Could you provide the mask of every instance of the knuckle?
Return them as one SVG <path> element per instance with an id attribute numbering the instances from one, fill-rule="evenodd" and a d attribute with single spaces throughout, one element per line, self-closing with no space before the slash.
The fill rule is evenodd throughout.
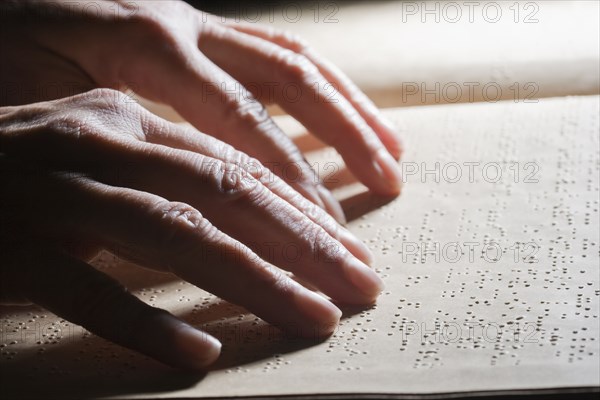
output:
<path id="1" fill-rule="evenodd" d="M 140 132 L 143 128 L 141 123 L 144 115 L 140 106 L 124 93 L 112 89 L 100 88 L 53 102 L 42 103 L 25 107 L 7 116 L 4 120 L 0 120 L 0 127 L 3 143 L 10 151 L 26 151 L 25 146 L 35 144 L 32 148 L 41 153 L 48 150 L 71 151 L 74 143 L 80 146 L 88 145 L 92 147 L 82 147 L 89 150 L 100 141 L 112 140 L 118 137 L 138 138 Z M 25 121 L 28 123 L 15 123 L 19 121 Z"/>
<path id="2" fill-rule="evenodd" d="M 127 21 L 134 30 L 154 38 L 159 37 L 167 37 L 169 34 L 169 30 L 165 25 L 166 20 L 151 10 L 142 7 L 139 11 L 130 17 Z"/>
<path id="3" fill-rule="evenodd" d="M 284 81 L 293 82 L 313 82 L 319 74 L 318 68 L 304 55 L 291 50 L 284 49 L 279 53 L 277 61 L 280 76 Z"/>
<path id="4" fill-rule="evenodd" d="M 88 113 L 84 113 L 86 126 L 95 128 L 85 132 L 97 135 L 116 138 L 117 137 L 145 141 L 145 130 L 155 120 L 150 112 L 144 109 L 133 97 L 118 90 L 106 88 L 98 88 L 84 94 L 85 104 Z"/>
<path id="5" fill-rule="evenodd" d="M 160 202 L 157 207 L 160 213 L 161 220 L 163 220 L 171 224 L 177 224 L 182 223 L 197 228 L 202 222 L 203 218 L 200 212 L 189 205 L 181 202 L 166 201 Z"/>
<path id="6" fill-rule="evenodd" d="M 132 15 L 125 21 L 127 28 L 129 28 L 133 38 L 139 40 L 135 42 L 148 49 L 148 44 L 153 43 L 152 47 L 155 52 L 169 52 L 181 42 L 184 36 L 191 37 L 194 33 L 197 25 L 192 13 L 190 13 L 189 6 L 183 2 L 170 2 L 172 3 L 156 6 L 141 6 L 136 13 Z M 161 43 L 163 46 L 156 47 L 154 43 Z"/>
<path id="7" fill-rule="evenodd" d="M 303 218 L 305 223 L 298 225 L 304 225 L 301 231 L 301 239 L 303 250 L 306 251 L 306 254 L 313 254 L 318 251 L 320 242 L 323 238 L 324 230 L 317 225 L 308 220 Z"/>
<path id="8" fill-rule="evenodd" d="M 121 91 L 103 88 L 84 93 L 80 98 L 72 99 L 76 102 L 75 106 L 53 113 L 48 119 L 45 130 L 48 134 L 47 138 L 50 143 L 59 144 L 65 139 L 74 140 L 92 145 L 104 140 L 111 140 L 117 137 L 135 138 L 139 139 L 142 117 L 141 107 Z M 115 129 L 117 125 L 125 129 Z"/>
<path id="9" fill-rule="evenodd" d="M 234 123 L 239 125 L 243 128 L 249 127 L 254 130 L 261 131 L 272 131 L 276 127 L 263 104 L 256 100 L 249 94 L 238 96 L 227 95 L 224 106 L 227 111 L 226 119 L 234 121 Z"/>
<path id="10" fill-rule="evenodd" d="M 97 103 L 103 105 L 110 105 L 116 102 L 117 103 L 122 99 L 123 93 L 118 90 L 109 88 L 96 88 L 82 94 L 82 98 L 87 102 Z"/>
<path id="11" fill-rule="evenodd" d="M 248 183 L 261 184 L 267 187 L 275 183 L 276 178 L 274 174 L 257 159 L 243 152 L 237 150 L 231 146 L 227 145 L 220 150 L 220 158 L 227 161 L 228 165 L 234 165 L 240 168 L 240 174 L 243 176 L 247 176 L 249 180 Z M 223 168 L 232 170 L 227 165 Z"/>
<path id="12" fill-rule="evenodd" d="M 81 146 L 85 144 L 89 144 L 91 139 L 98 136 L 103 136 L 104 131 L 84 112 L 72 112 L 67 111 L 60 112 L 50 117 L 44 127 L 41 131 L 31 131 L 26 133 L 23 137 L 29 137 L 37 141 L 38 145 L 57 150 L 66 149 L 74 145 Z"/>
<path id="13" fill-rule="evenodd" d="M 226 200 L 231 202 L 254 203 L 260 203 L 263 198 L 268 194 L 266 188 L 245 169 L 233 162 L 225 162 L 220 164 L 220 169 L 217 174 L 217 188 L 220 194 L 224 196 Z"/>
<path id="14" fill-rule="evenodd" d="M 87 133 L 90 129 L 86 120 L 86 119 L 77 114 L 66 113 L 51 119 L 46 126 L 49 142 L 54 142 L 60 139 L 69 138 L 80 139 L 83 134 Z"/>
<path id="15" fill-rule="evenodd" d="M 324 228 L 316 224 L 311 221 L 303 230 L 303 242 L 306 250 L 309 254 L 313 254 L 316 259 L 322 262 L 334 262 L 344 256 L 346 251 L 341 244 L 327 233 Z"/>
<path id="16" fill-rule="evenodd" d="M 244 164 L 245 167 L 253 177 L 265 186 L 270 187 L 275 183 L 277 178 L 273 172 L 268 168 L 262 164 L 259 160 L 251 157 L 247 157 Z"/>
<path id="17" fill-rule="evenodd" d="M 311 50 L 308 42 L 298 35 L 292 32 L 287 30 L 275 32 L 275 40 L 286 45 L 284 46 L 297 53 L 304 54 L 309 53 Z"/>
<path id="18" fill-rule="evenodd" d="M 301 204 L 301 211 L 310 219 L 314 221 L 319 221 L 323 220 L 323 213 L 321 208 L 315 204 L 309 201 L 303 201 Z M 321 222 L 329 224 L 329 219 Z"/>
<path id="19" fill-rule="evenodd" d="M 238 166 L 244 170 L 249 176 L 264 184 L 270 183 L 271 171 L 267 168 L 257 159 L 241 151 L 240 151 L 229 145 L 223 145 L 219 150 L 220 159 L 224 160 L 228 160 L 227 162 Z"/>
<path id="20" fill-rule="evenodd" d="M 251 177 L 261 183 L 266 185 L 271 184 L 273 180 L 271 171 L 262 164 L 259 160 L 244 153 L 234 149 L 232 154 L 228 159 L 232 160 L 233 163 L 239 166 Z"/>
<path id="21" fill-rule="evenodd" d="M 198 240 L 203 241 L 210 241 L 212 237 L 218 234 L 218 230 L 197 210 L 189 205 L 184 203 L 164 200 L 156 204 L 153 211 L 158 220 L 157 235 L 155 235 L 155 249 L 160 256 L 161 260 L 161 265 L 167 266 L 172 262 L 172 258 L 182 258 L 189 257 L 198 251 Z"/>
<path id="22" fill-rule="evenodd" d="M 188 229 L 190 228 L 202 232 L 206 231 L 210 224 L 202 215 L 199 211 L 186 203 L 164 200 L 157 205 L 156 208 L 162 226 L 168 226 L 170 232 L 167 236 L 168 239 L 181 229 Z"/>
<path id="23" fill-rule="evenodd" d="M 115 113 L 121 116 L 125 116 L 129 117 L 134 115 L 138 115 L 142 109 L 135 99 L 119 90 L 107 88 L 97 88 L 87 92 L 83 96 L 88 106 L 92 107 L 98 111 L 103 111 L 107 113 Z"/>

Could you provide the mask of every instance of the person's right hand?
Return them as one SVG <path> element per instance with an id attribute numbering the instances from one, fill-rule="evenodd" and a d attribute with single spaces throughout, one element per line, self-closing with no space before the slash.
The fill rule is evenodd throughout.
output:
<path id="1" fill-rule="evenodd" d="M 339 153 L 348 169 L 361 182 L 378 195 L 397 196 L 401 189 L 401 173 L 397 162 L 402 152 L 402 145 L 394 127 L 358 87 L 340 70 L 301 39 L 290 33 L 255 23 L 236 23 L 195 9 L 182 1 L 122 1 L 76 2 L 69 0 L 20 0 L 0 2 L 0 46 L 3 58 L 0 67 L 0 105 L 19 105 L 61 98 L 98 88 L 130 89 L 143 97 L 172 106 L 183 118 L 197 129 L 227 143 L 257 159 L 298 192 L 343 223 L 346 218 L 338 201 L 319 179 L 296 144 L 278 127 L 265 108 L 267 104 L 276 104 L 300 122 L 307 130 Z"/>
<path id="2" fill-rule="evenodd" d="M 208 334 L 196 330 L 165 311 L 148 306 L 126 291 L 123 287 L 85 262 L 103 247 L 147 267 L 168 271 L 226 300 L 243 306 L 264 320 L 305 337 L 330 335 L 342 314 L 331 301 L 292 280 L 283 270 L 291 272 L 337 302 L 371 304 L 382 289 L 382 282 L 368 266 L 372 254 L 358 239 L 255 160 L 219 140 L 192 129 L 169 123 L 144 110 L 119 91 L 100 89 L 55 101 L 0 108 L 0 169 L 2 176 L 1 238 L 0 267 L 2 301 L 28 300 L 36 303 L 103 337 L 177 367 L 202 368 L 219 356 L 220 343 Z"/>

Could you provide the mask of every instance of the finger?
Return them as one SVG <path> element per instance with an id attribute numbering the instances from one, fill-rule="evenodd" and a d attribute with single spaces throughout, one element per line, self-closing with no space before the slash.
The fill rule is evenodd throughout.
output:
<path id="1" fill-rule="evenodd" d="M 289 203 L 313 221 L 321 226 L 333 237 L 338 240 L 359 259 L 369 265 L 373 262 L 373 256 L 368 247 L 348 230 L 336 223 L 333 218 L 305 198 L 256 160 L 237 150 L 231 146 L 214 138 L 199 132 L 192 128 L 173 124 L 163 120 L 157 120 L 155 124 L 147 129 L 145 137 L 146 142 L 164 145 L 169 147 L 192 151 L 201 154 L 226 162 L 234 163 L 242 168 L 267 187 L 275 194 Z"/>
<path id="2" fill-rule="evenodd" d="M 191 152 L 143 143 L 130 144 L 128 150 L 145 156 L 137 156 L 138 162 L 130 172 L 130 178 L 127 182 L 132 188 L 186 203 L 200 210 L 221 230 L 244 243 L 268 261 L 310 281 L 328 295 L 339 301 L 364 304 L 373 302 L 382 288 L 382 283 L 374 272 L 350 253 L 343 245 L 328 234 L 324 229 L 235 164 L 227 163 Z M 98 171 L 100 179 L 112 179 L 115 184 L 121 186 L 126 182 L 119 177 L 102 176 L 103 171 Z M 116 166 L 121 165 L 124 160 L 114 159 L 111 164 Z M 295 247 L 294 255 L 287 254 L 291 247 Z"/>
<path id="3" fill-rule="evenodd" d="M 284 179 L 301 194 L 326 210 L 340 222 L 345 223 L 343 211 L 339 203 L 319 181 L 317 176 L 293 142 L 273 121 L 262 104 L 255 99 L 247 89 L 201 54 L 195 46 L 182 46 L 181 52 L 184 57 L 152 58 L 148 63 L 146 74 L 153 75 L 154 83 L 140 89 L 140 94 L 169 104 L 188 121 L 198 129 L 215 136 L 272 167 L 273 171 Z M 296 174 L 284 174 L 288 167 L 298 169 Z M 170 80 L 154 78 L 169 76 Z"/>
<path id="4" fill-rule="evenodd" d="M 192 152 L 146 143 L 129 141 L 120 148 L 104 153 L 97 148 L 95 156 L 101 162 L 90 174 L 112 185 L 124 186 L 188 204 L 199 210 L 223 232 L 245 244 L 264 259 L 309 281 L 326 294 L 341 302 L 364 304 L 373 302 L 382 288 L 382 282 L 371 269 L 355 257 L 338 241 L 333 238 L 321 227 L 286 201 L 276 195 L 236 164 L 224 162 Z M 116 175 L 107 172 L 115 169 L 128 172 Z M 80 150 L 80 156 L 86 156 L 82 146 Z M 130 164 L 130 160 L 136 160 L 135 166 Z M 288 251 L 295 251 L 291 256 Z"/>
<path id="5" fill-rule="evenodd" d="M 73 97 L 70 101 L 76 103 L 83 122 L 75 124 L 74 128 L 60 120 L 61 128 L 56 132 L 46 129 L 25 129 L 14 124 L 0 142 L 0 148 L 7 153 L 13 154 L 33 165 L 41 163 L 60 170 L 84 170 L 101 169 L 105 175 L 119 175 L 122 180 L 132 179 L 125 175 L 135 161 L 122 161 L 120 166 L 112 161 L 115 156 L 128 159 L 123 149 L 128 147 L 127 140 L 143 140 L 206 154 L 222 160 L 230 159 L 234 163 L 252 169 L 260 168 L 264 181 L 271 185 L 273 190 L 281 197 L 293 202 L 297 208 L 324 227 L 358 257 L 369 265 L 372 261 L 372 256 L 368 248 L 349 232 L 331 221 L 326 215 L 286 185 L 254 160 L 245 160 L 249 158 L 223 142 L 190 128 L 184 128 L 156 117 L 134 105 L 117 112 L 112 100 L 104 104 L 102 100 L 104 96 L 111 100 L 116 96 L 117 104 L 122 104 L 117 91 L 103 94 L 99 93 L 89 95 L 95 101 L 90 104 L 79 101 L 86 95 Z M 68 139 L 72 129 L 76 129 L 79 139 L 76 148 Z M 100 135 L 98 131 L 106 130 L 107 125 L 123 131 L 117 135 L 112 131 Z M 117 147 L 108 139 L 111 135 L 124 140 Z M 87 115 L 91 106 L 94 105 L 93 114 Z M 127 122 L 130 118 L 139 122 Z M 121 181 L 125 186 L 129 183 Z M 5 119 L 10 120 L 8 114 Z"/>
<path id="6" fill-rule="evenodd" d="M 338 323 L 341 312 L 327 300 L 296 283 L 287 276 L 264 261 L 247 247 L 217 229 L 195 209 L 185 203 L 171 202 L 157 196 L 137 191 L 103 187 L 102 194 L 96 193 L 94 197 L 99 199 L 100 205 L 105 204 L 113 218 L 104 224 L 99 219 L 96 225 L 102 240 L 112 248 L 119 248 L 126 257 L 142 264 L 157 268 L 167 267 L 180 277 L 230 302 L 241 305 L 265 320 L 285 330 L 309 337 L 329 335 Z"/>
<path id="7" fill-rule="evenodd" d="M 43 160 L 47 152 L 27 152 L 23 156 L 23 149 L 39 148 L 42 141 L 44 149 L 52 149 L 53 160 L 60 160 L 65 168 L 77 168 L 104 182 L 156 194 L 171 200 L 184 202 L 201 211 L 220 229 L 244 243 L 273 264 L 287 269 L 312 283 L 329 296 L 342 302 L 363 304 L 373 302 L 383 286 L 378 276 L 321 227 L 248 174 L 238 166 L 192 152 L 141 142 L 138 137 L 145 135 L 140 126 L 152 125 L 151 114 L 147 113 L 143 116 L 127 115 L 127 109 L 121 109 L 118 121 L 127 121 L 117 128 L 125 131 L 119 136 L 111 130 L 103 134 L 96 131 L 106 129 L 105 125 L 77 127 L 77 152 L 73 151 L 71 143 L 61 134 L 10 134 L 1 142 L 7 153 L 14 153 L 24 157 L 39 157 Z M 290 258 L 285 252 L 291 246 L 297 246 L 296 258 Z M 38 146 L 27 146 L 28 141 L 38 142 Z M 273 242 L 278 246 L 275 251 L 270 247 Z M 141 124 L 130 118 L 138 118 Z"/>
<path id="8" fill-rule="evenodd" d="M 369 98 L 335 65 L 321 56 L 303 40 L 288 32 L 275 29 L 266 25 L 228 22 L 226 25 L 238 31 L 264 39 L 284 48 L 303 55 L 315 65 L 326 80 L 334 85 L 339 92 L 346 98 L 378 136 L 388 150 L 396 159 L 400 158 L 402 151 L 402 143 L 395 127 L 379 110 Z"/>
<path id="9" fill-rule="evenodd" d="M 274 81 L 277 85 L 272 96 L 278 104 L 298 120 L 310 131 L 338 150 L 349 168 L 360 181 L 376 192 L 387 195 L 399 194 L 401 181 L 399 167 L 377 135 L 348 100 L 335 89 L 320 72 L 318 68 L 305 56 L 283 48 L 269 41 L 216 24 L 202 36 L 198 46 L 202 52 L 246 86 L 267 85 Z M 292 84 L 298 94 L 291 101 L 285 88 Z M 253 64 L 253 68 L 246 67 Z"/>
<path id="10" fill-rule="evenodd" d="M 128 348 L 133 349 L 174 367 L 193 369 L 201 369 L 215 361 L 220 353 L 221 345 L 218 340 L 206 333 L 192 327 L 164 310 L 149 306 L 130 293 L 122 286 L 111 278 L 83 262 L 53 250 L 47 250 L 32 256 L 27 256 L 28 252 L 15 254 L 12 260 L 5 260 L 3 267 L 12 271 L 11 281 L 24 289 L 25 295 L 32 301 L 99 336 Z"/>
<path id="11" fill-rule="evenodd" d="M 42 193 L 47 193 L 35 225 L 38 235 L 60 235 L 66 231 L 100 244 L 123 257 L 150 268 L 169 270 L 192 283 L 228 301 L 243 306 L 268 322 L 299 335 L 311 337 L 329 335 L 338 323 L 341 313 L 332 303 L 293 281 L 279 270 L 268 264 L 242 244 L 219 231 L 195 209 L 183 203 L 170 202 L 158 196 L 130 189 L 118 188 L 95 182 L 86 177 L 52 173 L 54 174 L 29 177 L 26 181 Z M 22 197 L 27 188 L 18 185 L 10 185 L 11 197 Z M 27 221 L 27 210 L 14 218 Z"/>

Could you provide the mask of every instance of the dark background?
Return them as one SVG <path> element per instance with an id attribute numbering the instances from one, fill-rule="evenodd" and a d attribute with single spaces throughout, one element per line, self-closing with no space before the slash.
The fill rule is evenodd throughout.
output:
<path id="1" fill-rule="evenodd" d="M 219 1 L 213 0 L 184 0 L 188 3 L 201 10 L 218 15 L 229 15 L 237 9 L 241 7 L 245 9 L 261 9 L 259 8 L 270 9 L 284 6 L 287 4 L 292 4 L 300 6 L 308 6 L 319 3 L 324 4 L 329 4 L 334 3 L 338 5 L 361 2 L 358 0 L 303 0 L 265 0 L 261 1 L 257 0 L 223 0 Z"/>

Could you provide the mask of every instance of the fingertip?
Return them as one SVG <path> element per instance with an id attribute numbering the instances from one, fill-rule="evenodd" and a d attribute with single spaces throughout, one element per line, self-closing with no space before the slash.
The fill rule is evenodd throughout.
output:
<path id="1" fill-rule="evenodd" d="M 329 336 L 333 333 L 338 325 L 342 315 L 342 311 L 330 301 L 317 293 L 304 288 L 299 291 L 299 294 L 296 299 L 299 308 L 304 315 L 307 321 L 306 327 L 309 329 L 299 329 L 300 336 L 316 339 Z"/>
<path id="2" fill-rule="evenodd" d="M 386 195 L 391 195 L 395 196 L 400 195 L 402 183 L 402 176 L 398 163 L 385 148 L 382 148 L 377 151 L 374 157 L 374 165 L 379 177 L 379 186 L 372 188 L 381 194 Z"/>
<path id="3" fill-rule="evenodd" d="M 373 270 L 359 260 L 353 257 L 350 257 L 346 265 L 346 276 L 351 283 L 352 283 L 359 293 L 356 297 L 356 303 L 368 304 L 373 303 L 385 287 L 383 282 Z"/>
<path id="4" fill-rule="evenodd" d="M 188 369 L 199 370 L 203 369 L 216 361 L 220 356 L 222 345 L 217 339 L 205 332 L 200 331 L 186 325 L 184 328 L 179 330 L 176 339 L 176 345 L 180 353 L 181 367 Z"/>

